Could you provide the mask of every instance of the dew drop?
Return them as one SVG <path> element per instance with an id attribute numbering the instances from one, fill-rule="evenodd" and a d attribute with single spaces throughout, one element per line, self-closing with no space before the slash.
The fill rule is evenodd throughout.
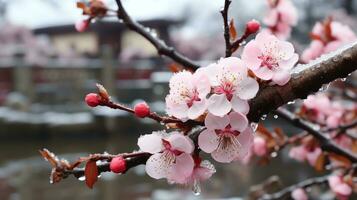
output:
<path id="1" fill-rule="evenodd" d="M 251 127 L 255 133 L 256 129 L 257 131 L 258 124 L 259 123 L 251 123 Z"/>
<path id="2" fill-rule="evenodd" d="M 275 156 L 276 158 L 278 154 L 277 153 L 277 152 L 272 152 L 271 155 L 271 157 L 275 158 Z"/>
<path id="3" fill-rule="evenodd" d="M 266 114 L 261 116 L 261 120 L 265 121 L 264 120 L 266 119 L 267 115 Z"/>
<path id="4" fill-rule="evenodd" d="M 194 183 L 192 189 L 193 192 L 195 196 L 197 196 L 201 194 L 201 189 L 199 181 L 196 179 L 195 178 Z"/>
<path id="5" fill-rule="evenodd" d="M 295 103 L 295 101 L 288 101 L 290 102 L 286 103 L 290 105 Z"/>
<path id="6" fill-rule="evenodd" d="M 346 81 L 346 78 L 342 78 L 341 81 L 344 81 L 342 82 Z"/>
<path id="7" fill-rule="evenodd" d="M 274 115 L 274 119 L 278 119 L 278 115 Z"/>
<path id="8" fill-rule="evenodd" d="M 85 181 L 85 176 L 82 176 L 77 179 L 80 181 Z"/>

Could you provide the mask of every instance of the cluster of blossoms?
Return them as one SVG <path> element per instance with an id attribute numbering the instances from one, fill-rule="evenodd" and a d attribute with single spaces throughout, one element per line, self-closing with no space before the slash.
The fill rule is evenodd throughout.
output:
<path id="1" fill-rule="evenodd" d="M 338 200 L 347 200 L 352 193 L 352 189 L 350 185 L 349 184 L 345 182 L 344 177 L 339 175 L 331 175 L 328 179 L 328 183 L 330 188 L 335 194 Z"/>
<path id="2" fill-rule="evenodd" d="M 303 52 L 302 56 L 302 60 L 306 63 L 317 58 L 323 54 L 331 52 L 346 44 L 356 41 L 357 38 L 354 32 L 346 25 L 344 25 L 336 21 L 334 21 L 330 18 L 329 18 L 323 22 L 317 22 L 314 27 L 310 35 L 312 40 L 310 46 Z"/>
<path id="3" fill-rule="evenodd" d="M 279 38 L 284 40 L 289 38 L 291 34 L 291 30 L 293 26 L 296 26 L 298 19 L 297 11 L 293 4 L 290 0 L 267 0 L 269 5 L 269 9 L 267 14 L 263 20 L 263 21 L 268 27 L 268 28 L 264 30 L 275 35 Z"/>
<path id="4" fill-rule="evenodd" d="M 186 184 L 193 184 L 208 179 L 215 171 L 213 166 L 207 161 L 201 162 L 197 149 L 210 154 L 216 162 L 227 163 L 238 160 L 242 160 L 247 157 L 254 142 L 253 131 L 246 116 L 249 111 L 248 101 L 256 96 L 259 89 L 258 81 L 269 81 L 273 84 L 283 85 L 287 83 L 290 78 L 290 71 L 299 58 L 290 43 L 278 39 L 274 36 L 266 32 L 257 34 L 256 39 L 249 42 L 243 50 L 242 59 L 235 57 L 222 58 L 218 62 L 199 69 L 195 72 L 183 71 L 174 74 L 169 83 L 170 91 L 166 98 L 166 110 L 168 114 L 182 121 L 193 120 L 204 122 L 205 129 L 199 134 L 197 144 L 198 148 L 195 150 L 194 142 L 187 136 L 180 132 L 155 132 L 151 134 L 140 136 L 138 143 L 141 151 L 153 154 L 146 163 L 146 170 L 148 175 L 156 179 L 166 178 L 171 183 Z"/>

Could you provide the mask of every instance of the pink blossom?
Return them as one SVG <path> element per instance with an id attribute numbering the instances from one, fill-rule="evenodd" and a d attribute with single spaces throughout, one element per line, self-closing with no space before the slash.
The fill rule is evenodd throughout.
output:
<path id="1" fill-rule="evenodd" d="M 78 32 L 83 32 L 89 27 L 90 21 L 91 20 L 85 19 L 87 20 L 82 20 L 78 21 L 75 23 L 75 27 Z"/>
<path id="2" fill-rule="evenodd" d="M 331 175 L 328 179 L 328 183 L 331 190 L 335 193 L 338 198 L 342 200 L 343 199 L 348 199 L 352 192 L 352 190 L 351 186 L 344 182 L 342 177 L 337 175 Z"/>
<path id="3" fill-rule="evenodd" d="M 239 159 L 243 159 L 248 153 L 253 143 L 253 131 L 249 125 L 248 127 L 248 121 L 246 117 L 239 113 L 233 112 L 228 115 L 221 117 L 215 116 L 211 114 L 208 114 L 205 120 L 205 125 L 207 129 L 205 130 L 199 135 L 198 142 L 199 147 L 206 153 L 211 153 L 211 155 L 215 160 L 219 162 L 228 163 L 234 160 Z"/>
<path id="4" fill-rule="evenodd" d="M 293 191 L 291 194 L 292 199 L 297 200 L 308 200 L 308 197 L 304 189 L 300 188 L 298 188 L 294 190 Z"/>
<path id="5" fill-rule="evenodd" d="M 212 89 L 212 93 L 208 100 L 208 111 L 213 114 L 217 116 L 224 116 L 232 110 L 245 114 L 249 113 L 249 106 L 247 100 L 251 99 L 255 96 L 259 89 L 259 85 L 256 80 L 248 76 L 248 69 L 245 67 L 240 59 L 235 57 L 230 57 L 221 59 L 218 63 L 212 64 L 207 67 L 202 69 L 209 78 Z"/>
<path id="6" fill-rule="evenodd" d="M 326 95 L 322 94 L 319 94 L 315 95 L 309 95 L 307 99 L 305 100 L 304 101 L 303 106 L 307 109 L 310 120 L 312 120 L 320 124 L 325 125 L 328 127 L 332 128 L 337 127 L 340 123 L 342 119 L 344 111 L 345 110 L 339 103 L 335 102 L 331 102 L 329 98 Z"/>
<path id="7" fill-rule="evenodd" d="M 271 4 L 267 14 L 266 15 L 263 20 L 263 21 L 268 27 L 269 32 L 275 35 L 279 38 L 284 40 L 288 38 L 290 35 L 291 31 L 291 27 L 296 25 L 298 21 L 298 17 L 296 8 L 295 7 L 290 0 L 280 0 L 274 3 L 270 2 L 270 4 Z"/>
<path id="8" fill-rule="evenodd" d="M 169 182 L 192 186 L 204 181 L 208 179 L 216 172 L 215 168 L 208 160 L 202 161 L 200 157 L 196 156 L 192 157 L 191 155 L 185 154 L 185 156 L 177 159 L 177 161 L 173 166 L 173 171 L 168 178 Z M 185 163 L 185 166 L 180 164 L 181 163 Z M 191 170 L 185 170 L 187 169 L 185 168 L 189 169 Z"/>
<path id="9" fill-rule="evenodd" d="M 183 71 L 175 74 L 170 80 L 169 87 L 170 85 L 170 92 L 166 99 L 166 110 L 168 114 L 176 117 L 183 120 L 188 119 L 196 119 L 205 112 L 207 108 L 207 104 L 206 97 L 210 90 L 210 86 L 208 78 L 204 73 L 201 73 L 201 70 L 198 70 L 193 74 L 187 71 Z"/>
<path id="10" fill-rule="evenodd" d="M 169 134 L 164 131 L 160 132 L 154 132 L 151 134 L 141 136 L 138 140 L 138 145 L 141 151 L 146 152 L 153 154 L 146 162 L 146 170 L 147 174 L 153 178 L 157 179 L 166 178 L 172 173 L 173 173 L 172 169 L 174 162 L 177 165 L 182 166 L 183 173 L 189 174 L 191 169 L 186 165 L 186 160 L 187 154 L 191 154 L 193 152 L 194 148 L 193 142 L 186 136 L 178 132 L 172 132 Z"/>
<path id="11" fill-rule="evenodd" d="M 322 151 L 320 148 L 316 147 L 312 149 L 304 145 L 298 145 L 300 146 L 293 147 L 290 149 L 289 154 L 290 157 L 301 162 L 307 161 L 311 166 L 315 166 L 316 164 L 316 162 L 319 156 L 321 155 Z"/>
<path id="12" fill-rule="evenodd" d="M 253 151 L 255 155 L 259 156 L 263 156 L 267 154 L 267 144 L 264 138 L 260 137 L 261 136 L 258 136 L 254 137 L 253 147 Z"/>
<path id="13" fill-rule="evenodd" d="M 323 54 L 331 52 L 336 50 L 342 46 L 349 43 L 353 42 L 357 40 L 355 33 L 347 26 L 335 21 L 332 21 L 329 17 L 325 22 L 321 23 L 321 22 L 316 23 L 312 31 L 311 35 L 313 40 L 308 48 L 304 51 L 302 55 L 302 59 L 305 63 L 315 59 L 319 57 Z"/>
<path id="14" fill-rule="evenodd" d="M 293 67 L 298 60 L 298 55 L 294 52 L 294 48 L 292 44 L 285 41 L 281 41 L 274 36 L 265 32 L 262 32 L 257 35 L 255 39 L 250 41 L 245 47 L 242 54 L 242 59 L 245 64 L 248 68 L 252 70 L 257 77 L 263 80 L 271 80 L 275 83 L 279 85 L 284 85 L 289 81 L 291 76 L 290 72 Z"/>

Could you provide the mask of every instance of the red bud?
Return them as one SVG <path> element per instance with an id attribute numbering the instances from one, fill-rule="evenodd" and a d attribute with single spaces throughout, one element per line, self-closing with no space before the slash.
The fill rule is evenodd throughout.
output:
<path id="1" fill-rule="evenodd" d="M 123 157 L 119 156 L 120 157 L 116 157 L 111 160 L 110 166 L 110 170 L 114 173 L 124 173 L 126 170 L 126 161 Z"/>
<path id="2" fill-rule="evenodd" d="M 148 103 L 143 102 L 141 103 L 139 103 L 135 105 L 134 110 L 136 116 L 142 118 L 149 116 L 150 112 L 150 107 L 146 104 Z"/>
<path id="3" fill-rule="evenodd" d="M 249 34 L 253 34 L 259 31 L 260 27 L 260 23 L 256 20 L 252 19 L 254 20 L 249 21 L 246 25 L 246 32 Z"/>
<path id="4" fill-rule="evenodd" d="M 91 94 L 87 94 L 85 98 L 85 102 L 86 102 L 88 106 L 93 107 L 95 107 L 99 105 L 100 104 L 100 100 L 98 95 L 95 93 L 89 93 Z"/>

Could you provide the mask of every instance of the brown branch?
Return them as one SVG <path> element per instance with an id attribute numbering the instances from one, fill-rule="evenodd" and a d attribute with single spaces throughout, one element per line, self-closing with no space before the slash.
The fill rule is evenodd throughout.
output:
<path id="1" fill-rule="evenodd" d="M 327 84 L 339 78 L 344 78 L 357 69 L 357 43 L 350 47 L 345 47 L 343 51 L 339 50 L 330 55 L 329 54 L 327 59 L 324 58 L 306 65 L 298 66 L 299 68 L 305 66 L 306 69 L 293 75 L 290 81 L 285 86 L 273 86 L 267 87 L 259 91 L 256 97 L 250 101 L 250 111 L 248 115 L 248 119 L 257 122 L 262 115 L 266 114 L 291 101 L 301 98 L 306 98 L 310 94 L 317 91 L 325 84 Z"/>
<path id="2" fill-rule="evenodd" d="M 343 132 L 347 131 L 347 130 L 352 128 L 357 127 L 357 120 L 348 124 L 342 125 L 341 125 L 335 128 L 329 128 L 322 131 L 324 132 L 329 132 L 334 131 Z"/>
<path id="3" fill-rule="evenodd" d="M 194 71 L 200 67 L 200 66 L 190 59 L 186 57 L 178 52 L 172 47 L 168 46 L 164 41 L 155 36 L 145 27 L 130 17 L 125 9 L 122 4 L 121 0 L 116 0 L 118 7 L 117 15 L 119 20 L 122 20 L 125 25 L 130 29 L 136 32 L 141 35 L 149 41 L 157 50 L 159 55 L 164 55 L 172 59 L 186 68 L 192 70 L 190 71 Z"/>
<path id="4" fill-rule="evenodd" d="M 321 147 L 322 150 L 329 152 L 331 152 L 344 156 L 350 160 L 354 163 L 357 163 L 357 155 L 348 150 L 342 148 L 338 145 L 328 136 L 318 130 L 318 129 L 314 128 L 312 124 L 300 118 L 293 113 L 285 109 L 281 108 L 279 108 L 275 113 L 295 126 L 307 131 L 308 133 L 312 135 L 318 140 L 319 140 Z"/>
<path id="5" fill-rule="evenodd" d="M 223 20 L 224 28 L 224 36 L 226 48 L 225 57 L 230 57 L 232 54 L 231 48 L 230 33 L 230 29 L 228 19 L 228 13 L 229 7 L 231 3 L 231 0 L 225 0 L 224 6 L 221 10 L 220 12 L 222 16 Z"/>
<path id="6" fill-rule="evenodd" d="M 305 189 L 311 186 L 316 185 L 326 184 L 328 179 L 329 175 L 325 175 L 327 176 L 317 177 L 311 178 L 285 188 L 278 192 L 271 194 L 265 194 L 257 200 L 273 200 L 284 199 L 288 199 L 292 198 L 290 196 L 292 192 L 296 189 L 301 188 Z"/>

